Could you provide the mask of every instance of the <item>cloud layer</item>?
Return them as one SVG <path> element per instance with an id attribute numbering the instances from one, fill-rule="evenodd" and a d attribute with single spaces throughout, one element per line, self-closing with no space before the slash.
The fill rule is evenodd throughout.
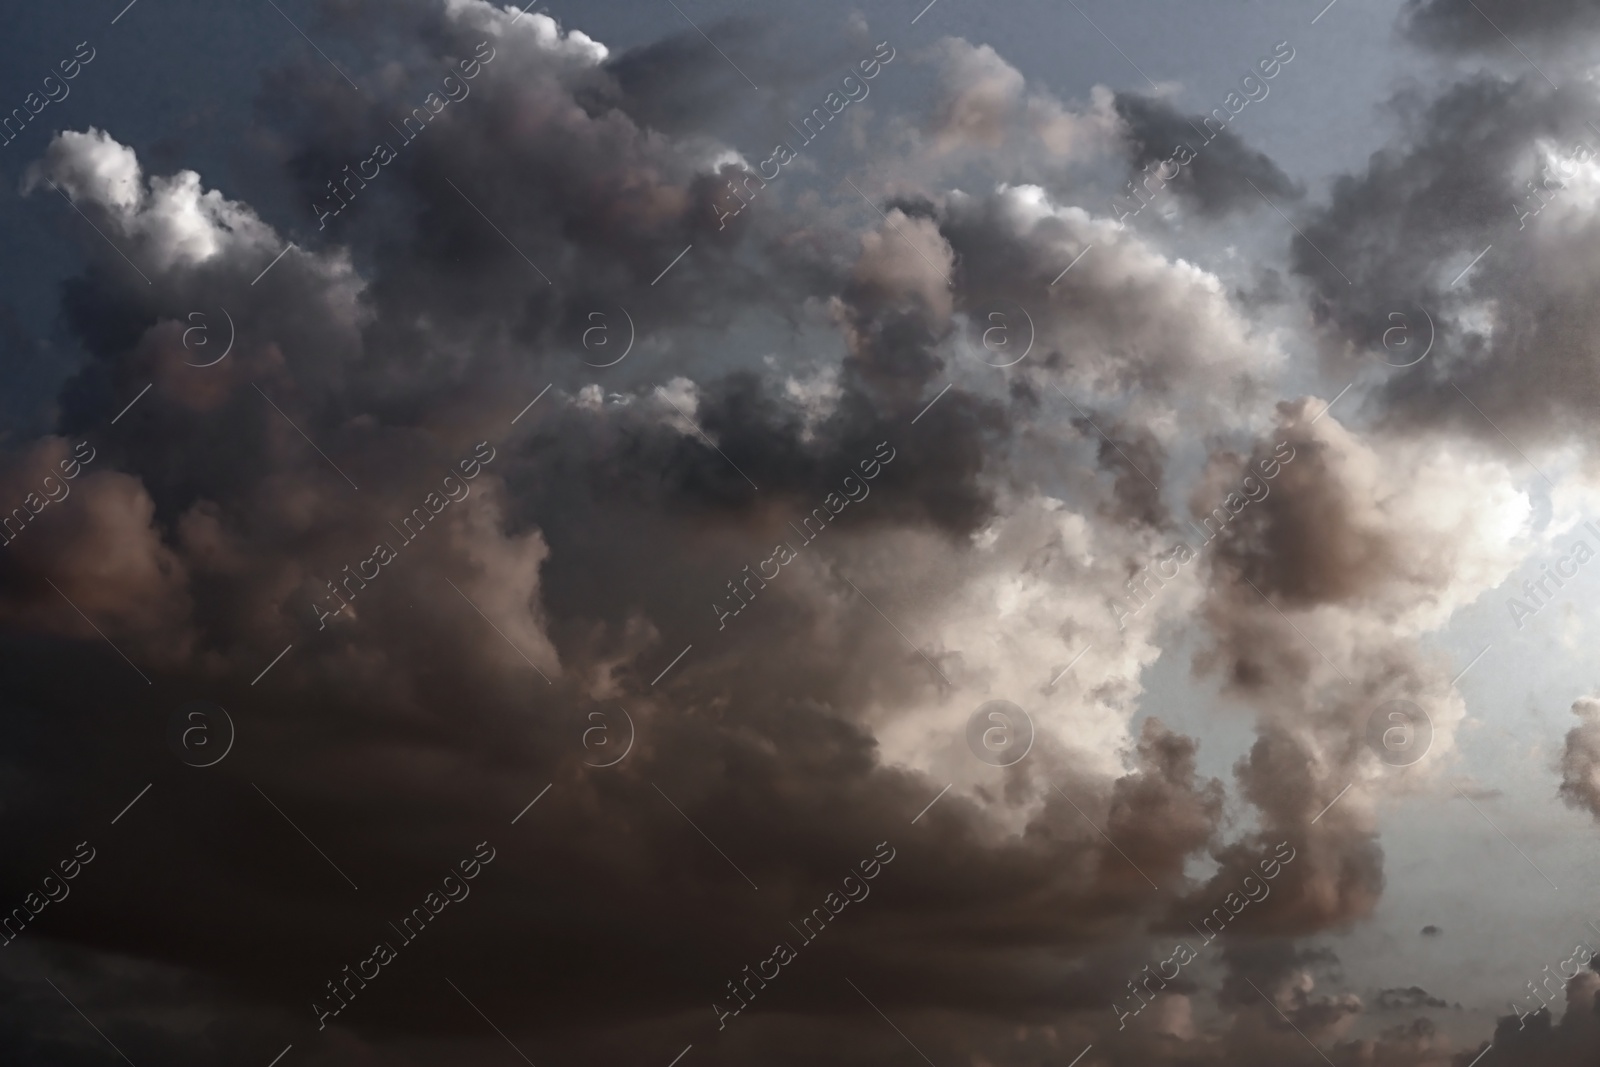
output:
<path id="1" fill-rule="evenodd" d="M 327 68 L 274 73 L 261 105 L 263 176 L 294 211 L 270 214 L 184 168 L 164 175 L 111 128 L 63 129 L 25 173 L 24 196 L 65 196 L 91 225 L 59 312 L 85 357 L 56 399 L 54 432 L 0 453 L 0 493 L 12 513 L 0 575 L 10 745 L 0 763 L 18 866 L 0 884 L 17 902 L 86 836 L 100 856 L 9 948 L 0 1043 L 22 1062 L 93 1063 L 102 1051 L 42 975 L 136 1061 L 199 1062 L 292 1044 L 301 1062 L 492 1063 L 516 1050 L 535 1062 L 663 1061 L 880 1064 L 915 1050 L 939 1064 L 1099 1063 L 1269 1064 L 1323 1051 L 1331 1062 L 1465 1067 L 1482 1047 L 1435 1022 L 1454 998 L 1400 976 L 1363 994 L 1345 988 L 1327 937 L 1373 917 L 1387 887 L 1379 798 L 1441 785 L 1468 710 L 1431 638 L 1524 563 L 1544 538 L 1526 464 L 1589 454 L 1591 164 L 1574 165 L 1535 222 L 1513 217 L 1518 185 L 1581 133 L 1590 89 L 1476 71 L 1409 108 L 1404 136 L 1300 209 L 1304 231 L 1275 249 L 1294 285 L 1288 317 L 1240 295 L 1245 274 L 1185 246 L 1184 227 L 1275 226 L 1258 193 L 1288 208 L 1307 188 L 1237 131 L 1223 131 L 1173 183 L 1161 219 L 1119 220 L 1113 197 L 1194 128 L 1167 99 L 1099 89 L 1075 102 L 1034 85 L 991 46 L 839 24 L 827 49 L 784 57 L 763 23 L 728 23 L 717 35 L 772 54 L 774 92 L 748 90 L 694 32 L 620 52 L 547 16 L 474 0 L 413 1 L 395 16 L 416 38 L 345 85 Z M 1432 312 L 1437 356 L 1344 402 L 1303 394 L 1307 365 L 1347 380 L 1385 339 L 1396 296 Z M 1162 657 L 1187 657 L 1182 669 L 1244 723 L 1244 746 L 1214 753 L 1151 694 Z M 1568 981 L 1566 1012 L 1492 1037 L 1559 1065 L 1593 1056 L 1595 975 Z M 1583 700 L 1547 792 L 1600 817 L 1595 706 Z M 1404 780 L 1370 739 L 1373 711 L 1398 698 L 1426 710 L 1433 750 Z M 193 699 L 226 707 L 233 749 L 206 769 L 174 759 L 174 711 Z M 414 938 L 403 921 L 460 858 L 488 846 L 497 857 Z M 1485 41 L 1452 7 L 1417 2 L 1404 27 L 1428 45 L 1470 50 Z M 1591 29 L 1580 10 L 1484 5 L 1535 40 Z M 843 879 L 881 849 L 894 852 L 861 899 L 834 906 Z M 1179 976 L 1148 980 L 1177 940 L 1197 951 Z M 796 954 L 775 976 L 745 969 L 778 945 Z M 1027 737 L 1025 757 L 987 762 L 976 751 Z M 815 106 L 830 116 L 822 133 L 779 121 Z M 1450 277 L 1491 240 L 1495 249 L 1457 289 Z M 1027 720 L 975 718 L 1003 699 Z M 775 135 L 796 158 L 769 177 Z M 1243 900 L 1275 854 L 1270 893 Z"/>

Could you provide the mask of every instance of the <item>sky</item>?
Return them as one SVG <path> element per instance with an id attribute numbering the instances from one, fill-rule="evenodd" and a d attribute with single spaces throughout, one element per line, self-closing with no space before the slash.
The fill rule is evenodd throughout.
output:
<path id="1" fill-rule="evenodd" d="M 798 1065 L 1566 1067 L 1600 1055 L 1600 670 L 1600 455 L 1595 446 L 1600 217 L 1600 9 L 1571 0 L 910 4 L 448 0 L 102 0 L 27 8 L 0 51 L 0 829 L 0 1061 L 10 1064 Z"/>

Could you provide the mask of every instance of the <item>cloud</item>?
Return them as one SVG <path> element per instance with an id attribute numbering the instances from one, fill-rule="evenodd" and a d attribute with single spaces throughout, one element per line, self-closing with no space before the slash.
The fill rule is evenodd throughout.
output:
<path id="1" fill-rule="evenodd" d="M 1439 998 L 1429 995 L 1422 987 L 1414 986 L 1379 990 L 1374 1006 L 1381 1010 L 1399 1010 L 1412 1011 L 1424 1008 L 1449 1008 L 1449 1003 Z"/>
<path id="2" fill-rule="evenodd" d="M 1558 792 L 1563 801 L 1570 806 L 1585 810 L 1600 820 L 1600 701 L 1585 696 L 1574 702 L 1571 710 L 1581 723 L 1567 732 L 1560 759 L 1561 779 Z"/>
<path id="3" fill-rule="evenodd" d="M 1487 0 L 1465 7 L 1442 0 L 1407 0 L 1401 21 L 1412 38 L 1431 47 L 1443 50 L 1513 50 L 1507 39 L 1546 46 L 1579 39 L 1600 30 L 1600 15 L 1581 0 Z"/>
<path id="4" fill-rule="evenodd" d="M 214 258 L 277 250 L 273 232 L 249 208 L 228 200 L 215 190 L 202 191 L 199 174 L 187 170 L 169 178 L 156 177 L 147 181 L 132 149 L 117 143 L 105 132 L 92 127 L 83 133 L 67 130 L 51 141 L 43 158 L 29 168 L 22 190 L 29 193 L 42 184 L 53 184 L 75 201 L 85 201 L 100 208 L 116 235 L 133 238 L 141 256 L 136 260 L 163 272 L 204 263 Z"/>
<path id="5" fill-rule="evenodd" d="M 1098 156 L 1113 146 L 1117 122 L 1110 107 L 1111 93 L 1097 89 L 1088 107 L 1078 109 L 1064 104 L 1049 93 L 1028 86 L 1023 74 L 988 45 L 976 45 L 959 38 L 944 37 L 928 53 L 937 70 L 939 93 L 925 122 L 924 133 L 932 140 L 928 147 L 935 156 L 971 158 L 973 153 L 988 153 L 1003 149 L 1019 151 L 1034 166 L 1051 167 Z"/>
<path id="6" fill-rule="evenodd" d="M 610 1062 L 691 1044 L 707 1062 L 880 1062 L 905 1051 L 839 976 L 909 1028 L 936 1062 L 1056 1062 L 1112 1040 L 1127 980 L 1285 841 L 1297 855 L 1251 915 L 1126 1038 L 1129 1063 L 1268 1064 L 1308 1052 L 1284 1016 L 1337 1059 L 1442 1065 L 1460 1053 L 1423 1019 L 1371 1037 L 1320 936 L 1373 913 L 1386 883 L 1364 723 L 1378 702 L 1403 693 L 1428 707 L 1446 755 L 1465 706 L 1421 641 L 1508 574 L 1527 548 L 1531 506 L 1507 466 L 1466 436 L 1343 423 L 1311 397 L 1275 408 L 1295 341 L 1233 296 L 1235 279 L 1109 217 L 1108 191 L 1082 177 L 1177 119 L 1155 104 L 1098 90 L 1080 107 L 1033 88 L 992 48 L 949 39 L 904 59 L 932 87 L 907 114 L 876 97 L 847 120 L 898 149 L 880 163 L 839 148 L 868 205 L 820 164 L 767 182 L 727 229 L 716 225 L 739 151 L 696 116 L 713 83 L 705 50 L 687 35 L 620 53 L 539 13 L 454 0 L 403 7 L 428 29 L 370 80 L 405 101 L 487 40 L 496 58 L 322 230 L 312 203 L 386 131 L 388 110 L 286 75 L 271 80 L 261 183 L 282 196 L 282 217 L 206 187 L 194 171 L 149 175 L 136 149 L 97 127 L 60 134 L 30 172 L 30 189 L 52 180 L 147 276 L 89 231 L 60 314 L 87 357 L 59 395 L 55 433 L 6 445 L 0 488 L 19 501 L 82 439 L 100 454 L 0 557 L 0 632 L 9 656 L 7 794 L 18 855 L 44 857 L 92 832 L 103 855 L 29 951 L 137 1062 L 291 1043 L 310 1062 L 461 1062 L 506 1053 L 443 975 L 535 1059 Z M 471 892 L 323 1032 L 308 1004 L 481 840 L 500 850 Z M 872 890 L 725 1031 L 711 1005 L 881 842 L 897 851 Z M 1196 682 L 1251 718 L 1244 746 L 1213 752 L 1153 706 L 1147 687 L 1178 626 L 1193 626 Z M 1296 457 L 1147 611 L 1119 619 L 1131 582 L 1283 443 Z M 160 747 L 173 709 L 192 698 L 224 704 L 239 726 L 237 752 L 201 778 Z M 9 1047 L 83 1057 L 67 1007 L 22 990 L 0 1016 Z M 980 763 L 966 745 L 972 712 L 1002 698 L 1029 712 L 1035 747 L 1013 768 Z M 1226 139 L 1184 196 L 1212 219 L 1235 208 L 1224 180 L 1283 177 L 1274 161 Z M 626 760 L 597 769 L 585 744 L 600 715 L 635 732 Z M 597 368 L 582 341 L 598 315 L 637 344 L 626 361 Z M 203 368 L 189 347 L 198 310 L 215 345 L 232 322 L 230 356 Z M 1321 329 L 1354 331 L 1355 310 L 1323 295 Z M 758 57 L 784 40 L 740 23 L 725 29 Z M 992 314 L 1028 357 L 996 367 Z M 890 455 L 860 497 L 838 499 L 869 457 Z M 793 57 L 795 80 L 854 48 Z M 789 545 L 780 576 L 750 577 Z"/>
<path id="7" fill-rule="evenodd" d="M 1599 173 L 1578 149 L 1597 145 L 1585 119 L 1593 108 L 1593 93 L 1579 83 L 1554 92 L 1536 75 L 1512 80 L 1476 73 L 1446 87 L 1433 99 L 1403 96 L 1397 104 L 1405 133 L 1371 157 L 1366 170 L 1337 180 L 1328 204 L 1318 210 L 1291 245 L 1295 268 L 1312 285 L 1311 312 L 1327 329 L 1326 363 L 1347 377 L 1376 359 L 1398 364 L 1403 358 L 1384 349 L 1398 325 L 1421 346 L 1432 340 L 1430 357 L 1405 372 L 1392 372 L 1378 387 L 1377 418 L 1397 428 L 1444 427 L 1503 445 L 1506 433 L 1538 464 L 1541 451 L 1588 438 L 1584 415 L 1600 392 L 1584 340 L 1592 330 L 1595 280 L 1584 251 L 1595 226 Z"/>
<path id="8" fill-rule="evenodd" d="M 1125 124 L 1132 178 L 1137 185 L 1147 170 L 1173 157 L 1179 145 L 1186 145 L 1193 158 L 1168 182 L 1177 196 L 1200 215 L 1215 218 L 1260 205 L 1260 196 L 1249 186 L 1253 185 L 1278 204 L 1304 194 L 1266 153 L 1251 149 L 1232 129 L 1223 129 L 1207 137 L 1203 128 L 1204 115 L 1183 116 L 1165 100 L 1119 92 L 1114 106 Z"/>

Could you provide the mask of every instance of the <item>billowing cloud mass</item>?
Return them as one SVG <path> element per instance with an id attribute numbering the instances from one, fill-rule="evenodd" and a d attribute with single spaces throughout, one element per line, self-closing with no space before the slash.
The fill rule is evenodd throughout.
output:
<path id="1" fill-rule="evenodd" d="M 1165 101 L 1124 93 L 1116 99 L 1116 109 L 1127 125 L 1134 185 L 1141 187 L 1153 170 L 1158 183 L 1140 190 L 1140 195 L 1161 185 L 1161 177 L 1169 177 L 1173 190 L 1203 215 L 1221 215 L 1243 208 L 1259 207 L 1261 193 L 1279 201 L 1300 194 L 1288 176 L 1264 153 L 1250 148 L 1236 132 L 1207 115 L 1183 116 Z M 1182 160 L 1188 155 L 1194 158 L 1173 173 L 1157 165 L 1175 158 Z"/>
<path id="2" fill-rule="evenodd" d="M 8 848 L 0 1039 L 6 1063 L 143 1062 L 380 1063 L 829 1063 L 1261 1065 L 1291 1062 L 1466 1067 L 1491 1043 L 1505 1062 L 1589 1063 L 1599 1048 L 1593 970 L 1563 976 L 1530 1015 L 1405 972 L 1350 980 L 1340 938 L 1383 921 L 1407 936 L 1437 916 L 1383 913 L 1395 877 L 1381 813 L 1395 798 L 1454 797 L 1476 720 L 1442 635 L 1573 538 L 1592 469 L 1600 158 L 1581 159 L 1593 80 L 1474 67 L 1396 97 L 1393 141 L 1322 188 L 1233 128 L 1209 133 L 1165 92 L 1053 91 L 994 46 L 867 14 L 817 16 L 817 43 L 797 44 L 754 15 L 619 47 L 540 12 L 478 0 L 404 0 L 359 51 L 367 5 L 327 2 L 313 30 L 354 68 L 312 57 L 264 72 L 247 155 L 256 196 L 180 164 L 84 109 L 18 170 L 23 205 L 50 206 L 82 257 L 53 309 L 78 358 L 44 409 L 51 432 L 0 441 L 0 641 L 9 732 L 0 765 Z M 1412 0 L 1395 36 L 1464 57 L 1492 43 L 1473 17 L 1553 53 L 1600 28 L 1579 4 L 1488 4 L 1479 15 Z M 1600 703 L 1585 697 L 1559 757 L 1541 749 L 1534 789 L 1600 818 Z M 1200 150 L 1157 190 L 1173 209 L 1133 219 L 1114 205 L 1183 140 Z M 1392 310 L 1431 357 L 1402 369 Z M 1269 299 L 1243 296 L 1262 268 L 1289 280 Z M 1582 487 L 1551 495 L 1540 478 L 1560 471 Z M 1408 763 L 1390 739 L 1428 738 Z"/>
<path id="3" fill-rule="evenodd" d="M 1562 778 L 1559 791 L 1562 799 L 1572 806 L 1583 809 L 1600 820 L 1600 702 L 1590 698 L 1583 698 L 1573 704 L 1572 713 L 1580 719 L 1580 724 L 1568 731 L 1561 759 Z"/>

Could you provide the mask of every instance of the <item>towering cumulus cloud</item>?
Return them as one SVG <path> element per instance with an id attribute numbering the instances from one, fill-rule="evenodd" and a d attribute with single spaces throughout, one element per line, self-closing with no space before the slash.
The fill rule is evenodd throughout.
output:
<path id="1" fill-rule="evenodd" d="M 1583 4 L 1407 1 L 1380 34 L 1419 65 L 1362 145 L 1310 148 L 1284 133 L 1325 85 L 1338 7 L 1253 30 L 1244 104 L 1210 118 L 1241 73 L 1111 86 L 1038 69 L 1026 38 L 943 35 L 981 15 L 837 8 L 719 18 L 716 4 L 588 17 L 476 0 L 325 1 L 260 12 L 280 41 L 234 43 L 251 104 L 230 143 L 203 148 L 82 90 L 16 139 L 15 201 L 53 245 L 50 307 L 0 312 L 50 333 L 51 370 L 16 383 L 31 421 L 0 436 L 0 816 L 7 834 L 0 1062 L 280 1063 L 859 1064 L 1262 1065 L 1298 1062 L 1453 1067 L 1594 1061 L 1596 973 L 1562 974 L 1530 1010 L 1525 975 L 1571 952 L 1551 887 L 1593 880 L 1567 839 L 1600 819 L 1600 706 L 1577 662 L 1599 635 L 1583 569 L 1519 629 L 1502 608 L 1594 518 L 1599 162 L 1573 152 L 1600 109 L 1584 57 L 1600 26 Z M 135 50 L 136 5 L 95 40 L 101 92 Z M 1104 29 L 1148 63 L 1113 5 L 1087 4 L 1070 33 Z M 95 867 L 62 894 L 55 864 L 88 838 Z M 1486 931 L 1521 907 L 1528 942 Z"/>

